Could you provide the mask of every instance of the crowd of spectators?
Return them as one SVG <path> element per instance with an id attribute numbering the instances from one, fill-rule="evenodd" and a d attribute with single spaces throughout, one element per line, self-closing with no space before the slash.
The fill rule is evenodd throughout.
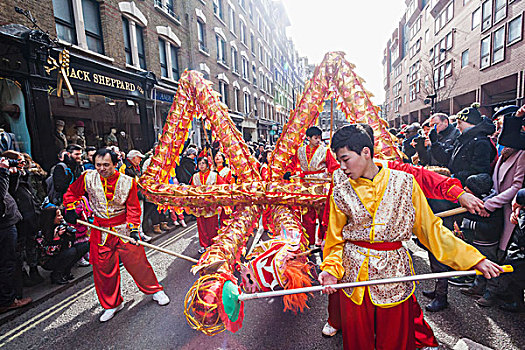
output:
<path id="1" fill-rule="evenodd" d="M 525 228 L 521 219 L 525 216 L 520 210 L 525 201 L 520 205 L 516 204 L 516 195 L 524 187 L 525 171 L 525 140 L 523 117 L 525 113 L 525 106 L 520 109 L 515 106 L 503 108 L 490 117 L 482 115 L 476 103 L 451 116 L 443 113 L 435 113 L 423 122 L 404 125 L 399 130 L 391 129 L 398 139 L 398 146 L 407 156 L 405 162 L 424 167 L 460 180 L 466 192 L 474 195 L 483 201 L 484 207 L 480 212 L 453 216 L 443 220 L 444 225 L 482 252 L 488 258 L 503 265 L 511 255 L 522 264 L 525 259 L 522 233 Z M 475 278 L 461 277 L 437 280 L 434 289 L 422 292 L 431 301 L 426 307 L 427 311 L 435 312 L 445 309 L 448 305 L 448 284 L 464 287 L 460 292 L 473 298 L 479 306 L 490 307 L 498 303 L 502 309 L 509 311 L 522 311 L 524 307 L 523 302 L 523 277 L 525 273 L 518 263 L 516 272 L 508 276 L 487 281 L 481 275 Z M 446 201 L 429 200 L 429 204 L 435 213 L 450 209 L 457 205 Z M 446 266 L 440 263 L 429 253 L 430 267 L 433 272 L 442 272 L 450 269 Z M 511 245 L 522 254 L 511 254 Z M 515 217 L 511 221 L 511 213 Z"/>

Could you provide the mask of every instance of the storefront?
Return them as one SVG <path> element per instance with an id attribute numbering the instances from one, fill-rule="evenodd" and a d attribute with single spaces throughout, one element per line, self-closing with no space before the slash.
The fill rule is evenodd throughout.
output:
<path id="1" fill-rule="evenodd" d="M 0 129 L 13 136 L 15 148 L 28 153 L 47 170 L 55 163 L 58 150 L 69 143 L 79 143 L 83 146 L 94 146 L 98 147 L 109 144 L 118 146 L 125 151 L 136 148 L 146 151 L 151 147 L 155 139 L 154 126 L 153 100 L 149 98 L 156 79 L 152 72 L 133 73 L 71 53 L 67 56 L 61 56 L 63 48 L 55 48 L 47 34 L 15 24 L 0 26 L 0 45 L 3 49 L 0 58 L 3 63 L 0 67 Z M 64 135 L 57 137 L 57 125 Z M 72 89 L 72 94 L 68 91 L 68 81 Z M 62 86 L 60 97 L 57 89 Z"/>

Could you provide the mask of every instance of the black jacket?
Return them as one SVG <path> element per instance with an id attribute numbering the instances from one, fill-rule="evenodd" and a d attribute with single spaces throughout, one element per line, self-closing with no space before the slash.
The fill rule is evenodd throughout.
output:
<path id="1" fill-rule="evenodd" d="M 37 200 L 34 194 L 34 190 L 31 186 L 28 173 L 21 174 L 17 172 L 17 175 L 11 175 L 10 182 L 16 182 L 16 187 L 14 190 L 14 197 L 17 204 L 19 210 L 24 220 L 30 224 L 36 229 L 38 221 L 38 217 L 39 213 L 38 207 Z"/>
<path id="2" fill-rule="evenodd" d="M 419 134 L 416 134 L 409 137 L 403 141 L 403 153 L 409 158 L 405 158 L 404 161 L 405 162 L 411 163 L 412 161 L 412 156 L 416 155 L 416 150 L 411 144 L 412 141 L 416 138 L 420 136 Z"/>
<path id="3" fill-rule="evenodd" d="M 452 149 L 455 141 L 461 134 L 459 130 L 453 125 L 449 124 L 447 128 L 440 132 L 433 130 L 431 132 L 431 140 L 432 138 L 432 134 L 436 133 L 437 141 L 433 142 L 440 144 L 440 147 L 446 151 Z M 448 163 L 443 163 L 439 162 L 436 158 L 432 156 L 431 147 L 425 147 L 423 142 L 416 142 L 416 150 L 418 154 L 421 165 L 427 165 L 447 167 Z"/>
<path id="4" fill-rule="evenodd" d="M 489 120 L 485 118 L 481 123 L 467 130 L 458 137 L 450 149 L 445 149 L 441 143 L 433 143 L 431 147 L 431 153 L 434 158 L 442 164 L 447 164 L 454 177 L 459 179 L 464 185 L 467 178 L 471 175 L 482 173 L 492 173 L 491 164 L 497 153 L 495 146 L 492 143 L 488 136 L 495 132 L 495 125 Z"/>
<path id="5" fill-rule="evenodd" d="M 9 175 L 7 169 L 0 169 L 0 228 L 6 228 L 16 224 L 22 220 L 22 216 L 19 211 L 16 203 L 14 199 L 9 192 Z"/>
<path id="6" fill-rule="evenodd" d="M 183 157 L 181 158 L 180 163 L 176 168 L 176 177 L 180 184 L 190 184 L 191 179 L 194 174 L 196 171 L 196 165 L 194 160 L 188 157 Z"/>
<path id="7" fill-rule="evenodd" d="M 468 243 L 494 243 L 499 242 L 503 230 L 504 218 L 503 208 L 499 208 L 492 212 L 491 212 L 489 217 L 484 217 L 466 212 L 461 223 L 461 230 L 465 238 Z M 484 200 L 488 199 L 492 196 L 484 198 Z"/>
<path id="8" fill-rule="evenodd" d="M 520 261 L 525 261 L 525 210 L 521 210 L 519 215 L 518 222 L 513 232 L 508 249 L 505 263 L 510 263 Z"/>

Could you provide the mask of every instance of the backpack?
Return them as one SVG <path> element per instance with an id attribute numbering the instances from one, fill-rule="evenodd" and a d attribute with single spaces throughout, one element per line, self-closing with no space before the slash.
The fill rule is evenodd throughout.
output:
<path id="1" fill-rule="evenodd" d="M 60 162 L 51 168 L 50 174 L 45 181 L 47 192 L 47 200 L 44 200 L 44 203 L 51 203 L 58 206 L 62 203 L 62 196 L 56 191 L 53 178 L 54 176 L 54 172 L 57 166 L 62 166 L 66 174 L 70 173 L 72 175 L 71 169 L 63 162 Z"/>

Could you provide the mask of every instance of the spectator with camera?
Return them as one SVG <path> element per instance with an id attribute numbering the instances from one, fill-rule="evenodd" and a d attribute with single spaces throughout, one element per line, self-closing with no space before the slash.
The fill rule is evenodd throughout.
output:
<path id="1" fill-rule="evenodd" d="M 474 104 L 470 107 L 465 108 L 457 114 L 457 127 L 460 132 L 460 134 L 449 149 L 444 143 L 431 141 L 431 154 L 434 159 L 441 164 L 446 164 L 455 178 L 458 178 L 464 185 L 467 178 L 471 175 L 482 173 L 492 173 L 491 163 L 492 163 L 497 154 L 496 149 L 489 137 L 495 132 L 495 127 L 493 123 L 479 112 L 479 104 Z"/>
<path id="2" fill-rule="evenodd" d="M 460 136 L 460 131 L 455 126 L 451 124 L 447 115 L 443 113 L 435 113 L 430 117 L 429 122 L 430 131 L 427 137 L 423 137 L 415 139 L 415 144 L 414 146 L 418 154 L 420 163 L 422 165 L 429 165 L 446 167 L 448 164 L 444 162 L 440 162 L 432 155 L 431 148 L 431 144 L 438 144 L 440 148 L 448 152 L 452 149 L 456 139 Z"/>
<path id="3" fill-rule="evenodd" d="M 17 261 L 16 248 L 18 233 L 15 225 L 22 220 L 22 216 L 18 210 L 15 200 L 8 191 L 9 187 L 9 169 L 17 166 L 17 162 L 3 158 L 0 161 L 0 313 L 6 312 L 13 309 L 23 307 L 32 302 L 32 298 L 17 298 L 15 287 L 15 277 Z"/>
<path id="4" fill-rule="evenodd" d="M 421 136 L 420 132 L 421 128 L 419 123 L 415 122 L 408 126 L 405 130 L 405 138 L 402 144 L 402 150 L 404 154 L 409 158 L 404 161 L 407 162 L 411 162 L 414 155 L 416 155 L 416 150 L 412 144 L 413 140 Z"/>
<path id="5" fill-rule="evenodd" d="M 50 175 L 46 181 L 49 202 L 55 205 L 60 206 L 62 203 L 62 198 L 70 184 L 76 180 L 83 173 L 82 158 L 83 149 L 78 145 L 72 144 L 67 147 L 66 152 L 59 152 L 59 162 L 50 170 Z"/>
<path id="6" fill-rule="evenodd" d="M 51 270 L 51 282 L 55 284 L 67 284 L 74 278 L 71 273 L 71 269 L 89 250 L 89 242 L 85 241 L 80 243 L 74 244 L 76 237 L 76 229 L 65 222 L 61 213 L 60 209 L 53 205 L 49 205 L 42 210 L 40 223 L 41 231 L 41 236 L 39 239 L 41 251 L 41 266 L 47 270 Z"/>

